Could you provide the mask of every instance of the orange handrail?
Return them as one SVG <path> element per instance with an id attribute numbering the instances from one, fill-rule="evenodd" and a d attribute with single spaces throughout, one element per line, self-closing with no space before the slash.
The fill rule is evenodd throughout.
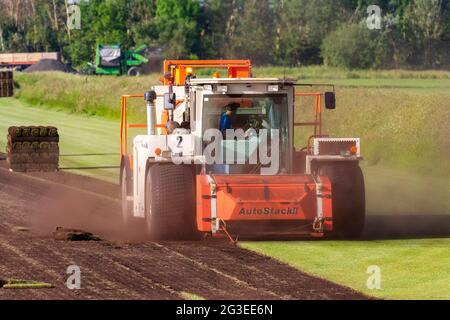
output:
<path id="1" fill-rule="evenodd" d="M 310 122 L 304 122 L 294 123 L 294 126 L 314 126 L 314 134 L 308 138 L 307 149 L 308 154 L 310 154 L 311 146 L 311 142 L 313 138 L 320 137 L 325 137 L 322 133 L 322 99 L 323 93 L 304 93 L 296 92 L 295 95 L 297 97 L 315 97 L 314 116 L 314 121 Z"/>
<path id="2" fill-rule="evenodd" d="M 121 158 L 126 155 L 128 154 L 128 128 L 130 128 L 134 125 L 127 123 L 127 102 L 129 98 L 139 98 L 143 99 L 145 95 L 141 94 L 133 94 L 131 95 L 123 95 L 122 97 L 121 106 L 120 129 L 120 154 Z"/>
<path id="3" fill-rule="evenodd" d="M 143 94 L 132 94 L 128 95 L 123 95 L 121 105 L 120 130 L 120 156 L 122 157 L 128 155 L 128 129 L 132 129 L 147 128 L 147 124 L 129 124 L 127 120 L 127 105 L 128 99 L 138 98 L 143 100 L 144 96 Z M 163 123 L 161 124 L 156 124 L 155 127 L 157 128 L 164 129 L 166 124 Z M 177 107 L 186 100 L 184 99 L 179 99 L 176 103 Z M 165 95 L 157 95 L 157 97 L 162 97 Z M 167 112 L 166 110 L 162 112 Z"/>

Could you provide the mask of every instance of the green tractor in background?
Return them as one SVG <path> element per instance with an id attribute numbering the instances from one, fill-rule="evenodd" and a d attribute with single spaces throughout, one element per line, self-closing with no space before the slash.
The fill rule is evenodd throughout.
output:
<path id="1" fill-rule="evenodd" d="M 150 61 L 142 53 L 148 48 L 145 46 L 141 46 L 133 50 L 123 50 L 120 45 L 98 45 L 96 51 L 95 70 L 95 74 L 100 75 L 119 75 L 140 76 L 142 73 L 142 65 L 147 63 Z"/>

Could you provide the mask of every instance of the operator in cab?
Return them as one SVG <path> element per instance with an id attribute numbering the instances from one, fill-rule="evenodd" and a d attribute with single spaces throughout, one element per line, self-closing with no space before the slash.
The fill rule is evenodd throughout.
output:
<path id="1" fill-rule="evenodd" d="M 233 124 L 237 109 L 241 106 L 237 103 L 230 103 L 225 107 L 226 111 L 221 114 L 219 124 L 219 129 L 222 133 L 224 135 L 226 134 L 226 130 L 230 129 L 234 129 L 234 128 Z"/>

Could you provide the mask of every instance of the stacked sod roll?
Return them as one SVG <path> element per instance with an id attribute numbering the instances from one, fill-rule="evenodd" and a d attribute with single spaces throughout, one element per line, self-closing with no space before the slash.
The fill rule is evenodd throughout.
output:
<path id="1" fill-rule="evenodd" d="M 0 97 L 10 97 L 14 95 L 14 87 L 13 72 L 11 71 L 0 71 Z"/>
<path id="2" fill-rule="evenodd" d="M 57 128 L 53 127 L 39 126 L 18 126 L 8 128 L 7 142 L 7 160 L 11 170 L 18 172 L 30 172 L 39 171 L 50 172 L 58 170 L 59 160 L 59 136 Z"/>

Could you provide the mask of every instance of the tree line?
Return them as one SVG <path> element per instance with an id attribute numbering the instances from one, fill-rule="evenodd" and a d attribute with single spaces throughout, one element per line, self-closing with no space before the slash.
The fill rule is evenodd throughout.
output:
<path id="1" fill-rule="evenodd" d="M 132 48 L 143 44 L 160 49 L 164 57 L 189 59 L 250 58 L 255 64 L 291 66 L 318 64 L 350 68 L 450 68 L 450 0 L 1 0 L 0 5 L 0 52 L 60 51 L 66 61 L 76 66 L 82 66 L 94 58 L 96 44 L 121 44 L 126 48 Z M 67 18 L 74 19 L 73 4 L 80 9 L 80 30 L 69 26 Z"/>

